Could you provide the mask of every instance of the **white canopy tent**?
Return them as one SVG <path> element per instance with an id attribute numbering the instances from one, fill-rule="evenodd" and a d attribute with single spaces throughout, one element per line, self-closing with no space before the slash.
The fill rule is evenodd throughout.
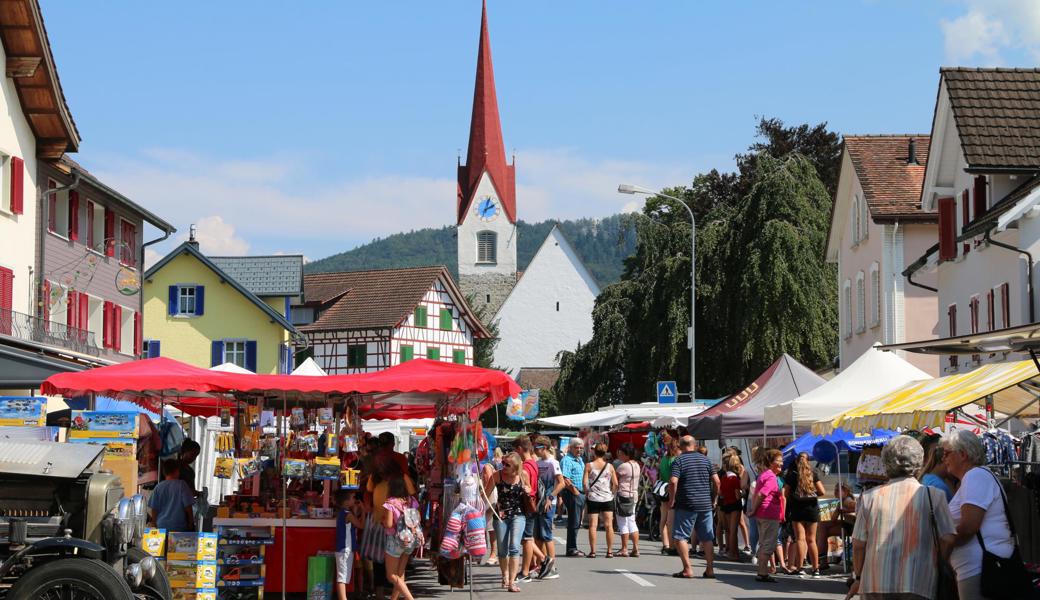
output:
<path id="1" fill-rule="evenodd" d="M 855 408 L 911 382 L 931 379 L 932 377 L 892 352 L 879 350 L 875 345 L 833 378 L 814 389 L 790 401 L 767 406 L 764 411 L 765 426 L 792 426 L 801 430 L 818 421 L 829 420 L 850 409 Z"/>
<path id="2" fill-rule="evenodd" d="M 321 368 L 311 357 L 309 357 L 291 372 L 292 375 L 314 376 L 323 376 L 327 375 L 326 371 Z"/>
<path id="3" fill-rule="evenodd" d="M 540 423 L 561 427 L 578 429 L 586 427 L 607 427 L 624 423 L 645 421 L 656 422 L 660 419 L 663 424 L 672 423 L 671 419 L 678 419 L 683 425 L 689 417 L 697 414 L 706 409 L 706 405 L 699 403 L 692 403 L 662 404 L 651 402 L 647 403 L 605 407 L 593 412 L 581 413 L 536 419 Z"/>

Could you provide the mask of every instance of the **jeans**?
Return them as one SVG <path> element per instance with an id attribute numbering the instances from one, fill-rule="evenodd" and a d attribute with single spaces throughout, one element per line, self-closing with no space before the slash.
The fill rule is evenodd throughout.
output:
<path id="1" fill-rule="evenodd" d="M 578 550 L 577 541 L 577 536 L 581 523 L 581 519 L 585 504 L 585 495 L 581 493 L 573 494 L 567 489 L 560 491 L 567 510 L 567 524 L 566 551 L 570 552 Z"/>
<path id="2" fill-rule="evenodd" d="M 749 545 L 752 549 L 757 548 L 758 536 L 757 518 L 748 516 L 748 530 L 750 539 L 749 541 Z"/>
<path id="3" fill-rule="evenodd" d="M 526 520 L 523 514 L 495 520 L 495 530 L 497 545 L 497 553 L 499 558 L 503 558 L 507 557 L 514 558 L 521 556 L 521 542 L 525 527 Z"/>

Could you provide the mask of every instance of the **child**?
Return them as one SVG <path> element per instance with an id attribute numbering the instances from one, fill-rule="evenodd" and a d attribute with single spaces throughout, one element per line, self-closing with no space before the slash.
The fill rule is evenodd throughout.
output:
<path id="1" fill-rule="evenodd" d="M 358 515 L 356 498 L 353 492 L 341 490 L 337 495 L 337 504 L 340 509 L 337 514 L 336 523 L 336 587 L 338 600 L 347 600 L 347 585 L 351 582 L 353 569 L 355 537 L 355 527 L 362 528 L 362 523 Z"/>

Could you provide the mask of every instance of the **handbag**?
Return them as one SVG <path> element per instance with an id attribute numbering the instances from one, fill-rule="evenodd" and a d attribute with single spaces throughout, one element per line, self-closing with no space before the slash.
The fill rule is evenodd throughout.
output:
<path id="1" fill-rule="evenodd" d="M 655 497 L 661 500 L 667 500 L 669 497 L 668 481 L 662 480 L 657 480 L 653 485 L 651 493 Z"/>
<path id="2" fill-rule="evenodd" d="M 943 558 L 938 534 L 931 491 L 927 486 L 921 486 L 925 491 L 928 499 L 932 534 L 936 555 L 937 564 L 935 600 L 957 600 L 959 596 L 957 584 L 956 574 L 947 560 Z"/>
<path id="3" fill-rule="evenodd" d="M 618 495 L 615 498 L 615 508 L 618 515 L 624 517 L 634 516 L 636 503 L 635 498 Z"/>
<path id="4" fill-rule="evenodd" d="M 1011 555 L 1006 558 L 1000 557 L 988 551 L 983 541 L 980 531 L 975 533 L 983 554 L 982 563 L 981 586 L 982 595 L 993 600 L 1009 600 L 1026 598 L 1030 597 L 1030 581 L 1020 554 L 1015 531 L 1006 497 L 999 479 L 990 471 L 998 486 L 1003 504 L 1008 527 L 1014 544 L 1014 549 Z"/>

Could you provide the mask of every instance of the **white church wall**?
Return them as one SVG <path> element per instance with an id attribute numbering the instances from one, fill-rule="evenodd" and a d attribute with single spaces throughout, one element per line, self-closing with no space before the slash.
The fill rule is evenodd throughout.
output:
<path id="1" fill-rule="evenodd" d="M 560 231 L 554 227 L 538 251 L 520 280 L 503 304 L 498 314 L 500 342 L 495 353 L 495 365 L 506 368 L 514 378 L 522 367 L 554 367 L 557 353 L 562 350 L 574 350 L 578 344 L 587 342 L 592 337 L 592 310 L 600 288 Z"/>

